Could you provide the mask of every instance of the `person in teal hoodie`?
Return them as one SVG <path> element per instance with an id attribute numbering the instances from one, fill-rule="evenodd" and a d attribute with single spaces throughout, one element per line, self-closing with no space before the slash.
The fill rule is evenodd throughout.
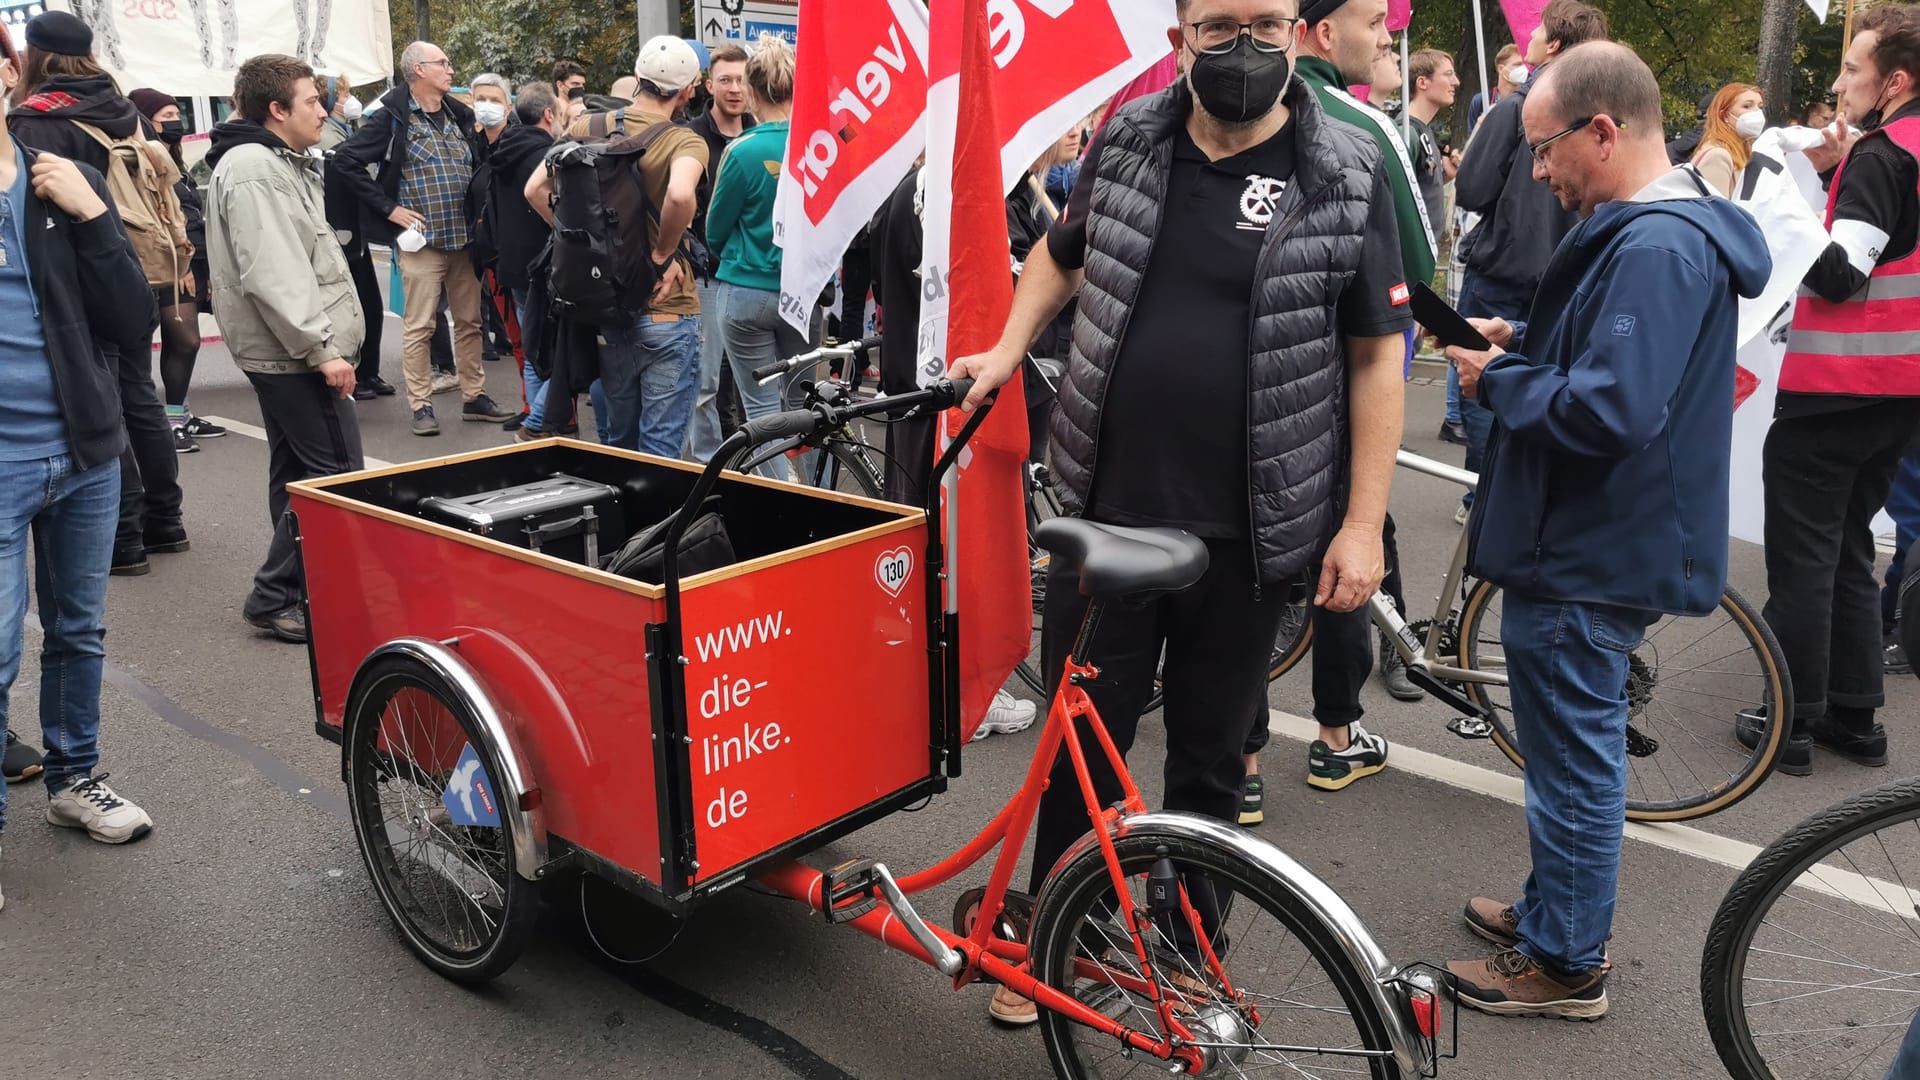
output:
<path id="1" fill-rule="evenodd" d="M 820 337 L 820 311 L 813 310 L 809 333 L 804 338 L 780 314 L 781 249 L 773 241 L 773 210 L 788 139 L 794 76 L 794 50 L 784 39 L 763 34 L 747 66 L 750 108 L 758 123 L 730 144 L 719 165 L 708 211 L 707 242 L 718 257 L 715 321 L 749 420 L 783 409 L 787 379 L 763 387 L 751 371 L 782 358 L 806 352 Z M 776 479 L 787 479 L 787 459 L 778 457 L 762 465 L 759 472 Z M 791 378 L 814 378 L 811 372 L 798 372 Z M 811 474 L 803 457 L 800 476 Z"/>
<path id="2" fill-rule="evenodd" d="M 1527 321 L 1475 320 L 1493 350 L 1448 349 L 1464 390 L 1493 413 L 1493 431 L 1471 522 L 1466 571 L 1503 589 L 1501 633 L 1514 715 L 1524 732 L 1526 808 L 1532 869 L 1517 897 L 1471 899 L 1464 917 L 1477 934 L 1504 947 L 1491 960 L 1451 962 L 1462 1005 L 1493 1014 L 1595 1020 L 1607 1011 L 1608 940 L 1614 915 L 1628 782 L 1626 688 L 1630 657 L 1662 614 L 1701 615 L 1718 605 L 1727 576 L 1730 453 L 1739 298 L 1759 296 L 1773 271 L 1766 239 L 1753 219 L 1686 168 L 1671 168 L 1664 150 L 1660 88 L 1651 70 L 1625 46 L 1595 41 L 1569 49 L 1530 89 L 1520 118 L 1535 170 L 1565 209 L 1582 219 L 1553 253 Z"/>

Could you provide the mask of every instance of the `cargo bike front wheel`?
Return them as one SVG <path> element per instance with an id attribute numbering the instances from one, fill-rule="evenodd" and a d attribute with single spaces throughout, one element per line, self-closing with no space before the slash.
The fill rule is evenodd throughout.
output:
<path id="1" fill-rule="evenodd" d="M 376 890 L 403 941 L 429 968 L 454 981 L 480 984 L 504 972 L 524 950 L 539 917 L 541 883 L 522 877 L 512 834 L 512 816 L 499 803 L 506 773 L 477 716 L 475 704 L 448 673 L 409 655 L 382 655 L 370 660 L 347 703 L 343 730 L 350 812 L 357 840 Z"/>

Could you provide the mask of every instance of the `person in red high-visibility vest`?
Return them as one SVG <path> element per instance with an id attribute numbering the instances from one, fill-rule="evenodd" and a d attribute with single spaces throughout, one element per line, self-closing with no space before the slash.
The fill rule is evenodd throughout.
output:
<path id="1" fill-rule="evenodd" d="M 1823 146 L 1807 152 L 1817 169 L 1831 172 L 1827 222 L 1832 241 L 1803 282 L 1781 371 L 1776 414 L 1763 451 L 1766 554 L 1770 595 L 1764 612 L 1787 658 L 1794 691 L 1793 729 L 1779 768 L 1790 775 L 1808 775 L 1813 744 L 1869 765 L 1885 765 L 1888 738 L 1873 714 L 1884 701 L 1880 622 L 1871 520 L 1886 499 L 1904 450 L 1920 430 L 1920 90 L 1920 8 L 1888 4 L 1865 14 L 1835 85 L 1841 116 Z M 1759 724 L 1748 714 L 1737 725 L 1743 742 L 1756 741 Z M 1850 118 L 1868 134 L 1847 135 Z"/>

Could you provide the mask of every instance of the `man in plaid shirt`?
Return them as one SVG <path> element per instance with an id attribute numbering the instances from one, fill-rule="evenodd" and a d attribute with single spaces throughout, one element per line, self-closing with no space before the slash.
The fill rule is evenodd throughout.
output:
<path id="1" fill-rule="evenodd" d="M 447 54 L 432 43 L 413 42 L 402 52 L 400 68 L 407 82 L 383 96 L 382 120 L 365 125 L 337 150 L 329 166 L 361 202 L 367 237 L 393 245 L 405 290 L 403 367 L 414 435 L 433 436 L 440 432 L 432 405 L 430 346 L 442 292 L 454 321 L 453 346 L 464 402 L 462 420 L 503 423 L 516 414 L 496 404 L 485 391 L 481 337 L 481 286 L 466 251 L 472 240 L 472 222 L 467 188 L 488 149 L 469 108 L 449 95 L 453 79 Z"/>

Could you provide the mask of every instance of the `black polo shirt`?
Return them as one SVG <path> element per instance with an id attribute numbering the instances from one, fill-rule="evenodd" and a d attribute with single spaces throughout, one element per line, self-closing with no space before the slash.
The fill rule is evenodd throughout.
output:
<path id="1" fill-rule="evenodd" d="M 1233 539 L 1250 535 L 1250 323 L 1255 271 L 1262 242 L 1296 166 L 1296 128 L 1290 123 L 1265 142 L 1233 156 L 1211 162 L 1182 126 L 1175 133 L 1165 209 L 1140 291 L 1109 380 L 1097 434 L 1097 458 L 1088 517 L 1115 524 L 1181 527 L 1208 539 Z M 1405 293 L 1393 203 L 1380 186 L 1372 203 L 1359 272 L 1340 297 L 1336 323 L 1344 336 L 1379 336 L 1403 332 L 1412 322 L 1404 303 L 1394 304 L 1395 289 Z M 1085 262 L 1087 214 L 1104 140 L 1095 138 L 1064 216 L 1047 235 L 1050 254 L 1066 269 L 1081 269 Z"/>

